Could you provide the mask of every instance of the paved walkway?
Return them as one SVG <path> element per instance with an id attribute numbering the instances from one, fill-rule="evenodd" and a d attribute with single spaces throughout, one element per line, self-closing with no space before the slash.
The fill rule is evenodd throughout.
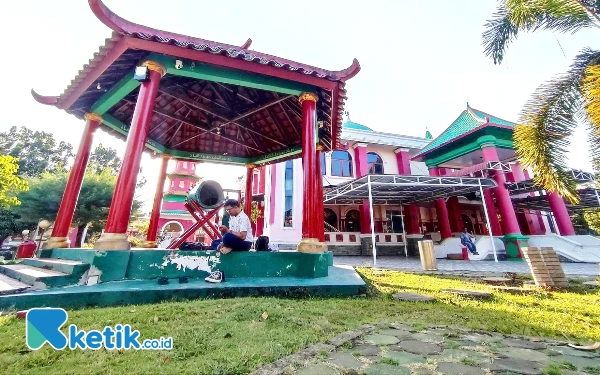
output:
<path id="1" fill-rule="evenodd" d="M 304 350 L 284 358 L 257 370 L 254 375 L 275 375 L 283 374 L 306 375 L 339 375 L 343 374 L 386 375 L 390 374 L 419 375 L 449 374 L 454 375 L 519 374 L 534 375 L 538 374 L 585 375 L 594 375 L 600 373 L 600 352 L 579 350 L 569 347 L 567 343 L 549 340 L 545 340 L 481 331 L 434 326 L 418 330 L 411 326 L 402 323 L 363 325 L 357 329 L 340 334 L 326 343 L 312 345 Z"/>
<path id="2" fill-rule="evenodd" d="M 530 272 L 528 265 L 525 261 L 501 261 L 497 263 L 493 261 L 468 261 L 437 259 L 438 271 L 498 272 L 503 273 L 508 272 L 529 274 Z M 422 270 L 421 263 L 418 258 L 395 256 L 377 257 L 377 267 L 415 271 Z M 590 263 L 561 263 L 565 274 L 572 276 L 597 276 L 599 273 L 599 265 Z M 360 256 L 334 256 L 334 265 L 341 265 L 360 266 L 369 267 L 373 266 L 373 258 Z"/>

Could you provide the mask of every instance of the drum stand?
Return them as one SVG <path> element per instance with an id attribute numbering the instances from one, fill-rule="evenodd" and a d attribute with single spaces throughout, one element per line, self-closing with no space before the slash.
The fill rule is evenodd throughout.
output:
<path id="1" fill-rule="evenodd" d="M 224 204 L 224 202 L 214 209 L 213 209 L 205 214 L 201 207 L 193 200 L 191 198 L 183 205 L 197 222 L 195 223 L 167 246 L 167 249 L 177 249 L 184 242 L 186 238 L 192 234 L 200 228 L 203 228 L 206 233 L 213 240 L 223 238 L 217 227 L 211 220 L 218 212 Z"/>

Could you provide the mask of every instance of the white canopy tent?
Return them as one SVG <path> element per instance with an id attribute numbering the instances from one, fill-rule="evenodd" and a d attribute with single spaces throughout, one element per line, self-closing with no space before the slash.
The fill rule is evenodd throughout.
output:
<path id="1" fill-rule="evenodd" d="M 395 204 L 399 205 L 432 201 L 437 199 L 468 194 L 479 191 L 483 198 L 483 189 L 492 188 L 498 186 L 493 179 L 476 177 L 441 177 L 405 175 L 367 175 L 356 180 L 326 189 L 324 195 L 324 204 L 360 204 L 365 200 L 369 201 L 371 220 L 371 235 L 373 250 L 373 264 L 376 265 L 376 247 L 373 206 L 375 204 Z M 498 261 L 492 235 L 487 207 L 483 204 L 487 228 L 490 235 L 495 261 Z M 401 214 L 405 252 L 407 256 L 406 245 L 406 233 L 404 227 L 403 213 Z"/>

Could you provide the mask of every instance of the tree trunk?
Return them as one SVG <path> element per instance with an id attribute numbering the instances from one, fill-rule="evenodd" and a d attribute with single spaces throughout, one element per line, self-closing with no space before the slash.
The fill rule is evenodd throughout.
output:
<path id="1" fill-rule="evenodd" d="M 78 232 L 77 233 L 75 246 L 74 247 L 78 248 L 82 246 L 83 239 L 84 240 L 85 240 L 82 236 L 87 224 L 83 224 L 85 225 L 79 225 L 77 228 Z"/>

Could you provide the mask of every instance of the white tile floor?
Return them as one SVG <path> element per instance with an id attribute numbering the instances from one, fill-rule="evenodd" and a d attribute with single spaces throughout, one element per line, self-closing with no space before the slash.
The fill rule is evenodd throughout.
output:
<path id="1" fill-rule="evenodd" d="M 493 261 L 468 261 L 437 259 L 438 271 L 458 271 L 481 272 L 499 272 L 530 273 L 527 263 L 523 261 L 501 261 L 497 263 Z M 419 258 L 404 258 L 395 256 L 393 257 L 378 257 L 376 266 L 384 268 L 389 268 L 411 270 L 422 270 Z M 573 276 L 595 276 L 599 275 L 599 265 L 591 263 L 561 263 L 565 274 Z M 373 266 L 373 258 L 361 256 L 334 256 L 334 264 L 339 265 L 362 266 L 368 267 Z"/>

